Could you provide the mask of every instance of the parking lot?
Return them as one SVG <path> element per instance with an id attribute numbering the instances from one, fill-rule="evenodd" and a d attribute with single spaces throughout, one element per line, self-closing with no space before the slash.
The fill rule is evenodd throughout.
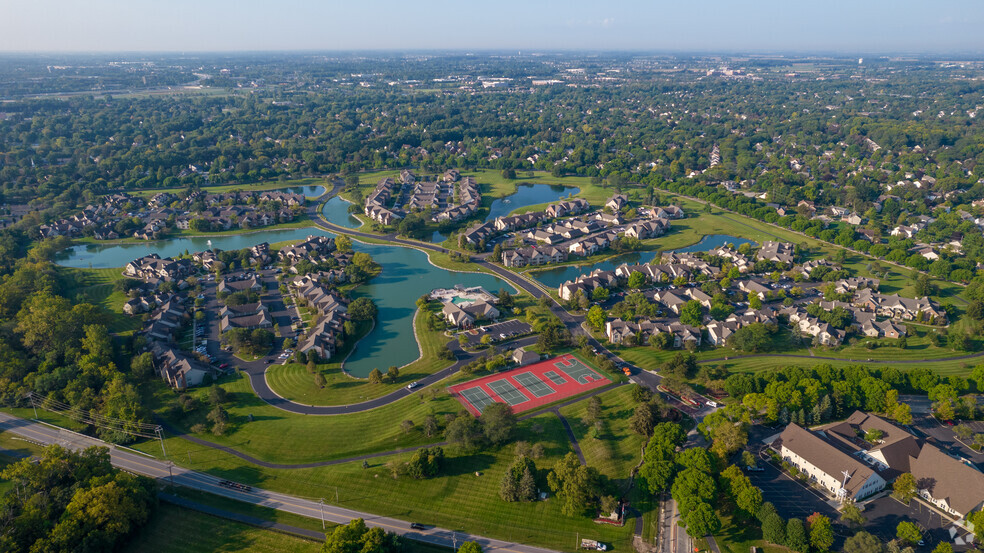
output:
<path id="1" fill-rule="evenodd" d="M 746 471 L 747 475 L 753 484 L 762 490 L 763 500 L 773 503 L 779 513 L 788 518 L 797 518 L 804 519 L 816 512 L 828 516 L 835 522 L 839 516 L 837 509 L 830 504 L 827 499 L 818 492 L 808 488 L 784 474 L 767 462 L 760 460 L 758 466 L 764 470 L 758 472 Z"/>
<path id="2" fill-rule="evenodd" d="M 927 413 L 922 415 L 914 415 L 914 420 L 911 426 L 919 437 L 925 438 L 932 444 L 954 457 L 968 460 L 980 469 L 984 469 L 984 454 L 975 451 L 957 440 L 953 430 L 954 427 L 941 423 Z M 984 432 L 984 421 L 966 421 L 962 423 L 971 427 L 975 433 Z"/>
<path id="3" fill-rule="evenodd" d="M 957 551 L 969 548 L 964 539 L 956 540 L 951 540 L 949 530 L 952 526 L 951 522 L 943 517 L 936 511 L 916 500 L 911 501 L 908 506 L 890 497 L 885 496 L 864 504 L 864 516 L 868 519 L 864 529 L 886 541 L 895 539 L 898 523 L 905 520 L 916 524 L 923 530 L 924 540 L 924 546 L 915 546 L 915 550 L 931 551 L 939 543 L 943 541 L 950 542 Z M 964 536 L 966 532 L 960 528 L 958 537 Z"/>
<path id="4" fill-rule="evenodd" d="M 518 320 L 510 320 L 502 322 L 483 326 L 462 332 L 467 337 L 469 346 L 473 346 L 479 344 L 483 336 L 487 335 L 491 336 L 491 341 L 497 342 L 528 334 L 532 332 L 532 328 L 528 323 Z"/>

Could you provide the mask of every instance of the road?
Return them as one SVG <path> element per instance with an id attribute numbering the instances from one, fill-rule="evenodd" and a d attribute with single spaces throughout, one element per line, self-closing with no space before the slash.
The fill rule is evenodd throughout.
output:
<path id="1" fill-rule="evenodd" d="M 370 527 L 379 527 L 414 540 L 449 548 L 456 542 L 474 541 L 480 544 L 484 551 L 500 551 L 514 553 L 554 553 L 553 550 L 483 537 L 436 527 L 428 527 L 422 530 L 410 530 L 409 522 L 321 503 L 317 500 L 292 496 L 258 488 L 242 491 L 220 485 L 220 478 L 187 469 L 122 448 L 115 448 L 100 440 L 13 416 L 0 412 L 0 430 L 9 431 L 24 438 L 43 445 L 56 444 L 74 450 L 95 446 L 109 447 L 112 464 L 119 469 L 156 479 L 161 482 L 195 489 L 236 500 L 316 519 L 323 518 L 327 522 L 343 524 L 357 518 L 363 518 Z"/>

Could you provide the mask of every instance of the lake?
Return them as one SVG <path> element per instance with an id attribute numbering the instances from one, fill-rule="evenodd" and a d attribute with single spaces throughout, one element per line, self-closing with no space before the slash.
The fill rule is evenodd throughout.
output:
<path id="1" fill-rule="evenodd" d="M 571 265 L 531 273 L 538 281 L 551 288 L 555 289 L 565 282 L 576 279 L 579 275 L 589 273 L 597 269 L 608 271 L 613 270 L 624 263 L 633 264 L 639 264 L 653 261 L 660 253 L 645 252 L 641 253 L 629 253 L 616 256 L 601 262 L 579 266 Z M 671 251 L 679 253 L 709 251 L 730 243 L 736 247 L 743 243 L 757 244 L 753 241 L 728 235 L 706 235 L 698 243 Z"/>
<path id="2" fill-rule="evenodd" d="M 411 248 L 360 243 L 356 241 L 352 246 L 358 251 L 369 253 L 383 268 L 382 273 L 368 285 L 359 288 L 356 296 L 367 296 L 373 299 L 380 309 L 375 329 L 360 342 L 345 364 L 346 371 L 356 377 L 367 377 L 374 367 L 384 372 L 391 366 L 402 366 L 417 359 L 421 353 L 413 335 L 412 322 L 418 298 L 436 288 L 448 288 L 458 284 L 466 286 L 482 286 L 493 293 L 502 288 L 515 289 L 497 277 L 482 273 L 464 273 L 448 271 L 430 264 L 425 253 Z M 135 258 L 152 253 L 165 257 L 208 249 L 208 237 L 195 237 L 122 245 L 81 245 L 65 250 L 56 261 L 63 266 L 83 268 L 104 268 L 121 267 Z M 335 236 L 331 233 L 314 227 L 293 229 L 261 231 L 250 234 L 211 237 L 212 247 L 226 250 L 247 248 L 262 242 L 301 241 L 310 235 Z"/>
<path id="3" fill-rule="evenodd" d="M 362 222 L 357 218 L 347 211 L 352 204 L 336 195 L 326 202 L 322 212 L 328 221 L 345 228 L 355 229 L 361 226 Z"/>
<path id="4" fill-rule="evenodd" d="M 299 186 L 296 186 L 277 189 L 278 190 L 293 194 L 302 194 L 309 198 L 316 198 L 322 196 L 326 191 L 326 187 L 319 185 L 303 185 Z"/>
<path id="5" fill-rule="evenodd" d="M 517 191 L 510 195 L 494 200 L 490 206 L 490 210 L 484 222 L 490 221 L 506 215 L 519 208 L 551 202 L 555 202 L 570 195 L 579 193 L 580 189 L 576 187 L 570 187 L 559 185 L 535 184 L 523 184 L 517 184 Z M 430 240 L 434 243 L 440 243 L 447 239 L 448 235 L 435 231 Z"/>

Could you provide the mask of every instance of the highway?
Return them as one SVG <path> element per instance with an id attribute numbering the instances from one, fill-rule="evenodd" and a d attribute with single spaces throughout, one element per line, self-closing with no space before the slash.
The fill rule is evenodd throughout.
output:
<path id="1" fill-rule="evenodd" d="M 322 506 L 317 500 L 301 498 L 258 488 L 242 491 L 220 485 L 220 478 L 194 471 L 123 448 L 114 447 L 103 441 L 66 430 L 13 416 L 5 413 L 0 413 L 0 430 L 8 431 L 33 442 L 44 445 L 57 444 L 72 450 L 78 450 L 93 446 L 109 447 L 113 466 L 126 471 L 236 500 L 271 508 L 315 519 L 323 517 L 326 522 L 343 524 L 357 518 L 363 518 L 370 527 L 378 527 L 413 540 L 450 548 L 455 542 L 459 545 L 466 541 L 474 541 L 481 545 L 484 551 L 498 551 L 512 553 L 556 553 L 552 550 L 478 536 L 429 526 L 422 530 L 410 530 L 408 521 L 384 517 L 326 504 Z"/>

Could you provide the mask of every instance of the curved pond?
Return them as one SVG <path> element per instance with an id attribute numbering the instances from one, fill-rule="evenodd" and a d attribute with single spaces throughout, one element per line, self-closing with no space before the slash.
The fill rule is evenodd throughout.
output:
<path id="1" fill-rule="evenodd" d="M 370 254 L 383 268 L 382 274 L 367 285 L 359 288 L 357 295 L 371 297 L 380 309 L 375 329 L 360 342 L 345 364 L 346 371 L 356 377 L 366 377 L 374 367 L 384 371 L 391 366 L 402 366 L 417 359 L 421 353 L 413 335 L 412 321 L 416 310 L 415 300 L 435 288 L 451 287 L 458 283 L 467 286 L 482 286 L 493 293 L 508 285 L 505 281 L 489 274 L 453 272 L 431 265 L 425 253 L 415 249 L 354 242 L 353 248 Z M 103 268 L 122 267 L 134 258 L 156 252 L 163 257 L 179 255 L 186 251 L 195 252 L 208 248 L 208 237 L 197 238 L 182 238 L 138 244 L 116 245 L 89 245 L 77 246 L 64 251 L 56 261 L 62 265 L 81 268 Z M 261 231 L 250 234 L 216 237 L 211 237 L 212 247 L 223 249 L 242 249 L 262 242 L 301 241 L 309 235 L 334 236 L 330 232 L 311 227 L 276 231 Z"/>
<path id="2" fill-rule="evenodd" d="M 316 198 L 322 196 L 326 191 L 326 187 L 319 185 L 302 185 L 298 186 L 294 186 L 277 189 L 278 190 L 293 194 L 302 194 L 309 198 Z"/>
<path id="3" fill-rule="evenodd" d="M 575 195 L 580 192 L 580 188 L 557 185 L 519 183 L 517 187 L 517 191 L 510 195 L 494 200 L 490 207 L 489 213 L 483 222 L 491 221 L 498 217 L 507 215 L 517 209 L 529 206 L 558 201 L 571 195 Z M 429 240 L 434 243 L 440 243 L 447 239 L 448 235 L 435 231 Z"/>
<path id="4" fill-rule="evenodd" d="M 322 210 L 322 212 L 328 221 L 340 226 L 353 229 L 360 227 L 363 223 L 347 211 L 352 204 L 336 195 L 328 200 Z"/>
<path id="5" fill-rule="evenodd" d="M 558 185 L 536 184 L 517 184 L 517 192 L 502 198 L 494 200 L 490 207 L 489 214 L 484 221 L 489 221 L 501 216 L 507 215 L 516 209 L 528 206 L 557 201 L 570 195 L 579 193 L 580 188 Z"/>
<path id="6" fill-rule="evenodd" d="M 576 279 L 579 275 L 588 273 L 598 269 L 607 271 L 615 269 L 624 263 L 635 264 L 653 262 L 660 253 L 642 252 L 644 253 L 630 253 L 616 256 L 604 261 L 592 264 L 582 265 L 570 265 L 531 273 L 538 281 L 551 288 L 556 288 L 565 282 Z M 706 235 L 698 243 L 671 251 L 679 253 L 709 251 L 730 243 L 736 247 L 744 243 L 757 244 L 753 241 L 728 235 Z"/>

